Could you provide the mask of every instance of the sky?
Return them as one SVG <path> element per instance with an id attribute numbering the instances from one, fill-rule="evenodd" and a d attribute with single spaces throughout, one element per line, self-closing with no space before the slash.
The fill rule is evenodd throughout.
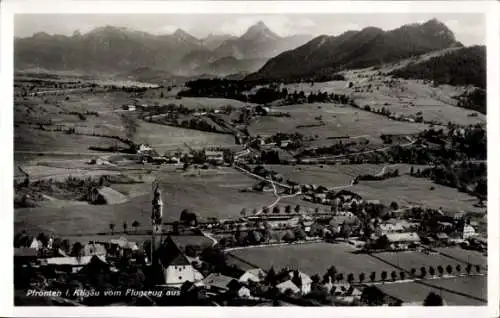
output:
<path id="1" fill-rule="evenodd" d="M 444 23 L 453 31 L 457 39 L 465 45 L 481 45 L 486 43 L 486 18 L 481 14 L 440 14 L 410 14 L 394 13 L 392 14 L 303 14 L 270 15 L 214 14 L 123 14 L 16 14 L 14 21 L 14 36 L 26 37 L 38 32 L 45 32 L 49 34 L 59 34 L 70 35 L 77 30 L 81 33 L 85 33 L 95 28 L 110 25 L 157 34 L 169 34 L 180 28 L 199 38 L 212 34 L 224 34 L 241 35 L 252 25 L 262 20 L 271 30 L 282 36 L 295 34 L 328 35 L 338 35 L 348 30 L 360 30 L 365 27 L 372 26 L 386 30 L 390 30 L 406 24 L 426 21 L 435 18 Z"/>

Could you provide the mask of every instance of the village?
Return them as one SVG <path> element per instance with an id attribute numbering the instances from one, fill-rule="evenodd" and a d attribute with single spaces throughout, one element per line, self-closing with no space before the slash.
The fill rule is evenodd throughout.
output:
<path id="1" fill-rule="evenodd" d="M 450 294 L 450 302 L 457 296 L 453 290 L 428 283 L 458 279 L 484 279 L 486 262 L 477 262 L 477 254 L 486 259 L 487 242 L 480 232 L 484 231 L 486 219 L 473 220 L 465 213 L 448 214 L 442 208 L 437 210 L 418 206 L 400 207 L 394 202 L 389 207 L 376 200 L 365 200 L 359 195 L 347 189 L 329 189 L 323 185 L 297 184 L 259 165 L 250 170 L 244 159 L 252 153 L 249 148 L 232 156 L 233 162 L 226 162 L 223 151 L 205 151 L 202 165 L 232 166 L 254 176 L 258 182 L 250 191 L 273 191 L 276 197 L 303 195 L 303 200 L 323 204 L 326 209 L 305 210 L 299 205 L 257 207 L 251 211 L 243 209 L 237 217 L 228 219 L 206 218 L 200 221 L 194 212 L 182 211 L 177 222 L 162 222 L 164 204 L 160 187 L 156 185 L 153 193 L 151 227 L 131 230 L 115 233 L 111 239 L 105 240 L 106 235 L 87 242 L 72 242 L 44 234 L 34 237 L 19 232 L 15 238 L 16 286 L 39 290 L 82 288 L 102 293 L 106 285 L 121 279 L 119 286 L 141 289 L 178 290 L 177 298 L 191 305 L 205 304 L 244 305 L 344 305 L 351 306 L 424 304 L 436 296 L 446 302 L 446 295 Z M 340 248 L 341 253 L 333 252 L 340 257 L 359 257 L 376 258 L 389 255 L 398 255 L 398 265 L 388 262 L 377 271 L 368 266 L 364 272 L 356 273 L 348 267 L 336 268 L 335 261 L 329 265 L 326 272 L 306 273 L 294 263 L 278 268 L 279 261 L 270 260 L 271 267 L 259 266 L 241 256 L 245 251 L 272 248 L 287 248 L 288 246 L 306 250 L 310 246 L 326 246 L 330 249 Z M 100 297 L 90 294 L 69 293 L 70 298 L 48 297 L 55 302 L 72 303 L 76 305 L 92 305 L 94 301 L 124 302 L 128 304 L 145 301 L 158 305 L 176 303 L 168 297 L 136 297 L 124 291 L 113 297 Z M 179 157 L 158 157 L 153 148 L 147 145 L 139 145 L 137 152 L 138 164 L 182 164 Z M 401 298 L 390 287 L 395 284 L 411 284 L 413 289 L 421 289 L 416 295 Z M 186 236 L 208 239 L 209 244 L 178 244 L 176 239 Z M 407 254 L 412 260 L 406 266 L 400 266 Z M 477 302 L 481 297 L 464 296 Z"/>

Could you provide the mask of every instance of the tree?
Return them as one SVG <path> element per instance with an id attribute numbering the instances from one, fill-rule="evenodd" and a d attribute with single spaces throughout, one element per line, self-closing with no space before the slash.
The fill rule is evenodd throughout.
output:
<path id="1" fill-rule="evenodd" d="M 326 276 L 332 278 L 330 279 L 335 280 L 336 276 L 336 275 L 338 272 L 335 266 L 332 266 L 327 269 L 327 271 Z"/>
<path id="2" fill-rule="evenodd" d="M 304 230 L 300 227 L 298 227 L 295 231 L 295 236 L 297 240 L 302 240 L 302 241 L 307 239 L 307 236 Z"/>
<path id="3" fill-rule="evenodd" d="M 426 276 L 427 272 L 425 267 L 421 267 L 420 270 L 421 277 L 424 278 Z"/>
<path id="4" fill-rule="evenodd" d="M 385 297 L 384 293 L 379 290 L 376 286 L 367 286 L 363 291 L 361 298 L 362 301 L 370 306 L 380 306 L 384 304 L 384 297 Z"/>
<path id="5" fill-rule="evenodd" d="M 111 223 L 110 222 L 109 227 L 110 229 L 113 236 L 114 232 L 115 224 Z"/>
<path id="6" fill-rule="evenodd" d="M 406 273 L 403 271 L 401 271 L 400 274 L 400 279 L 403 280 L 405 279 Z"/>
<path id="7" fill-rule="evenodd" d="M 269 285 L 273 286 L 275 282 L 276 277 L 276 273 L 273 266 L 268 271 L 266 275 L 265 280 Z"/>
<path id="8" fill-rule="evenodd" d="M 240 211 L 240 215 L 243 217 L 245 217 L 247 213 L 247 212 L 246 208 L 244 208 Z"/>
<path id="9" fill-rule="evenodd" d="M 467 264 L 466 269 L 465 267 L 467 274 L 470 274 L 472 270 L 472 265 L 471 264 Z"/>
<path id="10" fill-rule="evenodd" d="M 69 253 L 70 251 L 71 246 L 69 241 L 68 239 L 64 239 L 61 243 L 61 248 L 64 252 Z"/>
<path id="11" fill-rule="evenodd" d="M 49 239 L 48 235 L 42 232 L 43 233 L 39 233 L 38 237 L 37 235 L 37 240 L 41 242 L 43 247 L 46 247 L 48 244 Z"/>
<path id="12" fill-rule="evenodd" d="M 252 211 L 252 214 L 255 215 L 259 212 L 258 211 L 255 207 Z"/>
<path id="13" fill-rule="evenodd" d="M 137 232 L 137 228 L 141 225 L 140 224 L 138 221 L 134 220 L 132 224 L 132 226 L 135 230 L 135 232 Z"/>
<path id="14" fill-rule="evenodd" d="M 354 280 L 354 275 L 353 273 L 349 273 L 347 277 L 347 281 L 349 284 L 353 284 L 352 283 Z"/>
<path id="15" fill-rule="evenodd" d="M 124 222 L 123 225 L 124 233 L 127 233 L 127 228 L 128 226 L 126 222 Z"/>
<path id="16" fill-rule="evenodd" d="M 415 268 L 411 268 L 411 275 L 414 276 L 415 276 L 416 272 L 416 269 Z"/>
<path id="17" fill-rule="evenodd" d="M 359 282 L 362 284 L 365 279 L 365 273 L 361 272 L 363 273 L 360 273 L 358 279 L 359 277 Z"/>
<path id="18" fill-rule="evenodd" d="M 290 214 L 292 211 L 291 205 L 286 205 L 285 209 L 285 213 Z"/>
<path id="19" fill-rule="evenodd" d="M 476 272 L 479 273 L 481 272 L 481 266 L 480 265 L 476 265 L 475 268 L 476 268 Z"/>
<path id="20" fill-rule="evenodd" d="M 397 274 L 396 271 L 392 271 L 391 274 L 391 278 L 394 282 L 397 278 Z"/>
<path id="21" fill-rule="evenodd" d="M 291 230 L 287 230 L 284 235 L 282 239 L 284 240 L 282 241 L 289 242 L 287 243 L 292 242 L 296 239 L 294 234 Z"/>
<path id="22" fill-rule="evenodd" d="M 264 214 L 268 214 L 269 212 L 269 207 L 265 206 L 262 208 L 262 213 Z"/>
<path id="23" fill-rule="evenodd" d="M 397 202 L 393 201 L 392 201 L 390 205 L 390 208 L 393 210 L 398 210 L 399 208 L 399 206 Z"/>
<path id="24" fill-rule="evenodd" d="M 461 265 L 459 264 L 457 264 L 455 270 L 456 268 L 456 270 L 458 273 L 459 275 L 461 271 Z"/>
<path id="25" fill-rule="evenodd" d="M 374 282 L 376 278 L 376 274 L 373 270 L 373 273 L 372 271 L 369 277 L 372 282 Z"/>
<path id="26" fill-rule="evenodd" d="M 296 213 L 300 213 L 301 208 L 299 204 L 297 204 L 294 209 L 295 214 Z"/>
<path id="27" fill-rule="evenodd" d="M 433 292 L 430 292 L 425 299 L 423 303 L 424 306 L 443 306 L 443 300 L 441 296 Z"/>
<path id="28" fill-rule="evenodd" d="M 72 256 L 77 257 L 81 257 L 82 255 L 83 249 L 83 245 L 79 242 L 75 242 L 73 245 L 71 253 Z"/>
<path id="29" fill-rule="evenodd" d="M 279 206 L 275 205 L 272 210 L 273 215 L 274 214 L 278 214 L 280 213 L 280 209 Z"/>
<path id="30" fill-rule="evenodd" d="M 382 271 L 381 274 L 381 280 L 384 281 L 387 279 L 387 275 L 388 275 L 387 271 Z"/>
<path id="31" fill-rule="evenodd" d="M 444 269 L 443 266 L 439 265 L 437 268 L 439 274 L 441 277 L 444 273 Z"/>
<path id="32" fill-rule="evenodd" d="M 342 273 L 338 273 L 336 276 L 336 281 L 339 282 L 343 281 L 344 279 L 344 275 Z"/>
<path id="33" fill-rule="evenodd" d="M 435 270 L 433 266 L 429 266 L 429 274 L 432 276 L 436 275 L 435 274 Z"/>
<path id="34" fill-rule="evenodd" d="M 446 272 L 450 275 L 451 275 L 453 271 L 453 267 L 451 265 L 447 265 L 446 268 Z"/>

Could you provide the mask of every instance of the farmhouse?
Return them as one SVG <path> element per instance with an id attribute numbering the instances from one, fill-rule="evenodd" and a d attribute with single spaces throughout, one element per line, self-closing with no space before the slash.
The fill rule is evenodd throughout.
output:
<path id="1" fill-rule="evenodd" d="M 100 258 L 105 262 L 104 256 L 93 255 L 93 256 L 69 257 L 54 257 L 41 260 L 41 265 L 44 266 L 52 267 L 69 272 L 75 273 L 81 270 L 83 267 L 91 262 L 92 258 L 96 257 Z"/>
<path id="2" fill-rule="evenodd" d="M 33 249 L 38 250 L 42 248 L 43 248 L 43 243 L 39 240 L 35 238 L 34 238 L 31 243 L 30 243 L 28 247 Z"/>
<path id="3" fill-rule="evenodd" d="M 229 291 L 233 291 L 237 293 L 238 297 L 243 298 L 248 298 L 251 296 L 250 291 L 245 285 L 231 277 L 227 276 L 217 273 L 213 273 L 203 279 L 201 283 L 209 290 L 213 292 L 220 293 L 225 293 Z"/>
<path id="4" fill-rule="evenodd" d="M 409 246 L 409 244 L 414 244 L 420 242 L 420 238 L 417 233 L 413 232 L 408 232 L 406 233 L 390 233 L 385 235 L 390 243 L 391 243 L 391 245 L 398 249 L 407 249 Z"/>
<path id="5" fill-rule="evenodd" d="M 218 164 L 222 164 L 224 161 L 223 152 L 221 151 L 205 151 L 206 160 L 209 162 L 214 162 Z"/>
<path id="6" fill-rule="evenodd" d="M 89 192 L 88 197 L 89 195 L 89 202 L 92 204 L 118 204 L 123 203 L 127 201 L 127 197 L 119 192 L 111 188 L 107 187 L 93 187 Z"/>
<path id="7" fill-rule="evenodd" d="M 134 111 L 136 110 L 136 106 L 132 105 L 123 105 L 122 108 L 123 110 L 130 111 Z"/>
<path id="8" fill-rule="evenodd" d="M 474 228 L 473 227 L 469 225 L 465 225 L 463 231 L 462 237 L 464 240 L 476 236 L 476 232 Z"/>
<path id="9" fill-rule="evenodd" d="M 83 254 L 84 256 L 93 255 L 106 255 L 106 249 L 104 245 L 100 244 L 93 243 L 89 243 L 83 247 Z"/>
<path id="10" fill-rule="evenodd" d="M 291 280 L 287 280 L 283 282 L 275 286 L 281 293 L 286 293 L 289 289 L 293 294 L 297 294 L 301 292 L 301 291 Z"/>

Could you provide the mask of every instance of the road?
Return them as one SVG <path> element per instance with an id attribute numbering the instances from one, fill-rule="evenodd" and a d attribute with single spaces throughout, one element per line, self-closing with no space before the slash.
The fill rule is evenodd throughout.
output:
<path id="1" fill-rule="evenodd" d="M 381 151 L 385 151 L 390 149 L 395 146 L 393 145 L 385 147 L 371 150 L 360 152 L 353 153 L 341 155 L 331 156 L 327 156 L 312 158 L 313 159 L 319 160 L 328 159 L 334 159 L 343 158 L 351 156 L 360 155 L 364 154 L 377 152 Z M 409 143 L 398 145 L 402 147 L 407 147 L 412 145 L 416 143 L 416 140 Z"/>

